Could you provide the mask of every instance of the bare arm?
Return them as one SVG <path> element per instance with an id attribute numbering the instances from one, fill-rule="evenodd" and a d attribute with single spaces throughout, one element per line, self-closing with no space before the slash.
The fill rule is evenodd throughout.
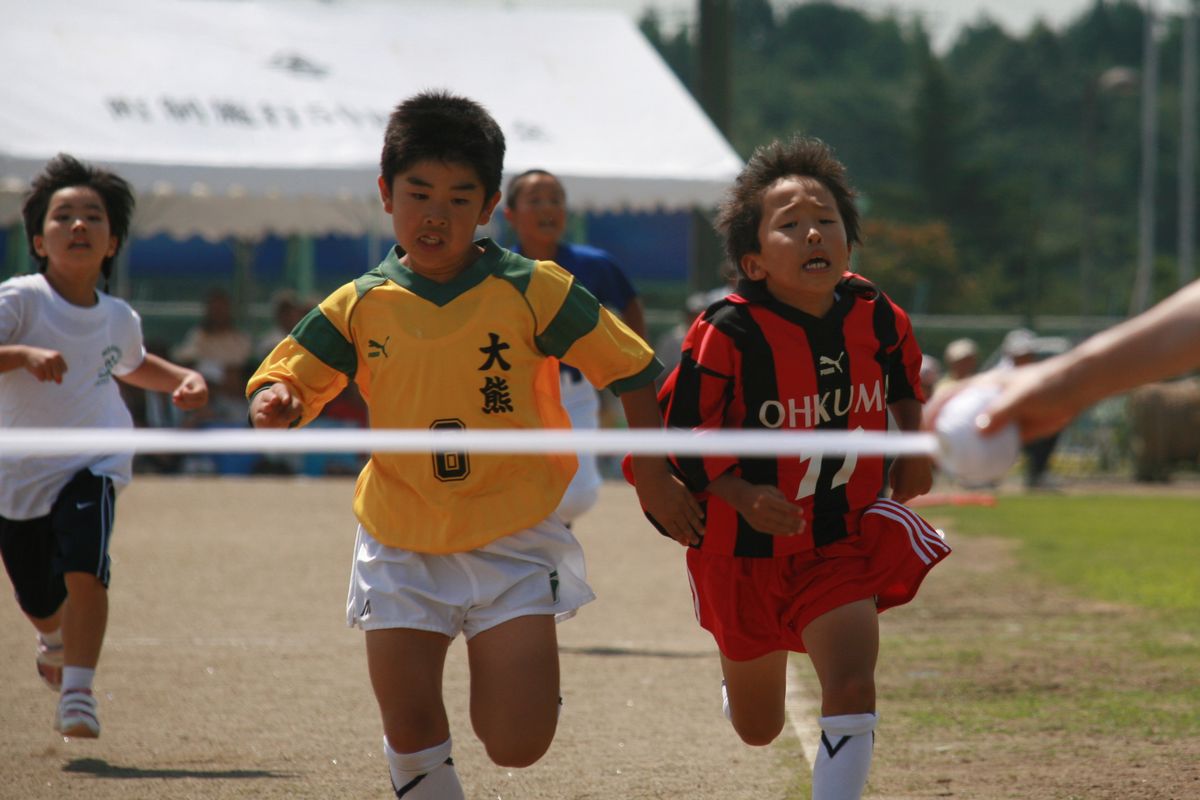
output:
<path id="1" fill-rule="evenodd" d="M 23 345 L 2 345 L 0 349 L 0 373 L 22 368 L 26 369 L 40 381 L 53 381 L 61 384 L 63 374 L 67 371 L 68 367 L 61 354 L 57 351 Z"/>
<path id="2" fill-rule="evenodd" d="M 682 482 L 671 473 L 665 456 L 636 456 L 631 460 L 639 500 L 646 512 L 652 515 L 674 540 L 686 545 L 697 544 L 703 532 L 703 524 L 700 506 Z M 663 424 L 653 384 L 620 395 L 628 425 L 631 429 L 642 428 L 661 429 Z"/>
<path id="3" fill-rule="evenodd" d="M 626 325 L 645 341 L 646 337 L 645 316 L 643 305 L 639 297 L 634 297 L 629 302 L 625 308 L 621 313 L 622 318 Z"/>
<path id="4" fill-rule="evenodd" d="M 889 473 L 889 485 L 891 489 L 891 498 L 897 502 L 904 503 L 918 496 L 928 493 L 932 486 L 933 463 L 931 457 L 918 455 L 898 456 L 892 463 Z M 906 432 L 916 431 L 920 428 L 922 416 L 922 404 L 913 397 L 889 404 L 889 410 L 899 429 Z"/>
<path id="5" fill-rule="evenodd" d="M 147 353 L 141 365 L 132 371 L 119 377 L 123 382 L 147 390 L 170 394 L 174 404 L 184 410 L 193 410 L 203 407 L 208 401 L 208 388 L 205 380 L 201 374 L 195 370 L 183 367 L 151 353 Z"/>
<path id="6" fill-rule="evenodd" d="M 788 500 L 776 485 L 753 484 L 731 473 L 725 473 L 711 482 L 707 488 L 710 493 L 724 500 L 740 514 L 754 529 L 767 534 L 786 536 L 802 533 L 806 525 L 802 509 Z"/>
<path id="7" fill-rule="evenodd" d="M 1004 390 L 989 409 L 984 430 L 989 433 L 1015 420 L 1025 440 L 1047 435 L 1062 428 L 1079 412 L 1102 399 L 1148 382 L 1168 378 L 1200 366 L 1200 280 L 1183 288 L 1149 310 L 1090 338 L 1068 352 L 1033 365 L 990 377 L 991 381 L 1002 384 Z"/>

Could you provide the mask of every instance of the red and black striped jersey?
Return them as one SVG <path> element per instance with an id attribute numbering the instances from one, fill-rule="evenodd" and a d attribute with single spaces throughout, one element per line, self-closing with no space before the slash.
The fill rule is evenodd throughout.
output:
<path id="1" fill-rule="evenodd" d="M 889 403 L 910 398 L 924 401 L 919 381 L 921 354 L 906 313 L 864 278 L 847 272 L 836 290 L 834 306 L 820 319 L 776 300 L 761 286 L 744 280 L 735 293 L 712 305 L 693 324 L 682 346 L 682 360 L 659 394 L 667 427 L 689 429 L 887 430 Z M 706 504 L 706 523 L 702 549 L 715 554 L 756 557 L 783 556 L 826 544 L 857 531 L 861 512 L 878 497 L 884 481 L 883 457 L 852 454 L 741 458 L 735 455 L 672 457 L 676 469 Z M 774 484 L 806 512 L 806 532 L 788 538 L 756 532 L 728 503 L 704 492 L 709 482 L 730 470 L 752 484 Z"/>

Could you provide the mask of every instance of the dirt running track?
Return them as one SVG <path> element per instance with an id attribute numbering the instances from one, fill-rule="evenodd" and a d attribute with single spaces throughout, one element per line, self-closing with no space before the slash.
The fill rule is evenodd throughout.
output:
<path id="1" fill-rule="evenodd" d="M 0 796 L 3 800 L 185 798 L 388 798 L 390 794 L 376 708 L 368 686 L 361 633 L 344 627 L 343 610 L 352 541 L 351 481 L 338 479 L 165 479 L 139 477 L 118 501 L 109 632 L 97 679 L 103 735 L 98 741 L 65 741 L 51 729 L 55 697 L 34 674 L 32 630 L 9 597 L 0 602 Z M 596 798 L 781 798 L 806 796 L 807 773 L 798 740 L 789 734 L 762 750 L 742 746 L 719 712 L 719 666 L 710 639 L 694 623 L 679 549 L 648 529 L 627 486 L 609 483 L 599 506 L 577 525 L 599 599 L 559 627 L 565 704 L 555 744 L 540 764 L 514 772 L 492 766 L 470 729 L 466 706 L 465 649 L 460 640 L 451 647 L 445 686 L 460 776 L 469 798 L 554 800 Z"/>

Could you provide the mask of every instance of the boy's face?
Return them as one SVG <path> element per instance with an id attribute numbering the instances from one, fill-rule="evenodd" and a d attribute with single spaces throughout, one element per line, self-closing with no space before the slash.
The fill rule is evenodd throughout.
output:
<path id="1" fill-rule="evenodd" d="M 392 216 L 395 238 L 406 254 L 400 261 L 418 274 L 439 282 L 449 281 L 474 261 L 479 252 L 473 243 L 476 227 L 487 223 L 500 198 L 499 192 L 487 199 L 481 180 L 473 168 L 464 164 L 434 160 L 422 160 L 396 175 L 390 188 L 380 176 L 379 189 L 385 210 Z"/>
<path id="2" fill-rule="evenodd" d="M 505 209 L 505 215 L 524 250 L 556 248 L 565 230 L 567 217 L 565 192 L 557 179 L 549 175 L 534 174 L 522 179 L 517 187 L 517 198 L 512 208 Z"/>
<path id="3" fill-rule="evenodd" d="M 42 232 L 32 237 L 33 248 L 38 255 L 47 259 L 47 273 L 65 278 L 76 278 L 97 281 L 104 260 L 114 255 L 119 245 L 119 239 L 112 234 L 106 207 L 102 198 L 95 190 L 87 186 L 72 186 L 57 190 L 50 198 Z"/>
<path id="4" fill-rule="evenodd" d="M 743 255 L 740 266 L 750 280 L 765 280 L 766 287 L 776 299 L 814 315 L 821 316 L 832 306 L 835 287 L 849 266 L 850 247 L 842 219 L 832 193 L 819 180 L 803 176 L 793 176 L 779 179 L 767 189 L 762 198 L 762 217 L 758 232 L 760 251 Z"/>

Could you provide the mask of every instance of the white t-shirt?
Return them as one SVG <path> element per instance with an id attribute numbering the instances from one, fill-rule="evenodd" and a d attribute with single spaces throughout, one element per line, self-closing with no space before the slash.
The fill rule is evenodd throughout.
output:
<path id="1" fill-rule="evenodd" d="M 61 384 L 39 381 L 23 367 L 0 373 L 0 429 L 33 427 L 133 428 L 132 418 L 121 397 L 114 376 L 125 375 L 140 366 L 145 357 L 140 318 L 126 302 L 97 291 L 97 304 L 86 308 L 70 304 L 53 290 L 42 274 L 16 276 L 0 284 L 0 345 L 21 344 L 59 351 L 68 365 Z M 78 470 L 86 468 L 110 477 L 119 488 L 130 482 L 132 453 L 40 457 L 0 456 L 0 516 L 19 521 L 47 515 L 61 490 Z"/>

